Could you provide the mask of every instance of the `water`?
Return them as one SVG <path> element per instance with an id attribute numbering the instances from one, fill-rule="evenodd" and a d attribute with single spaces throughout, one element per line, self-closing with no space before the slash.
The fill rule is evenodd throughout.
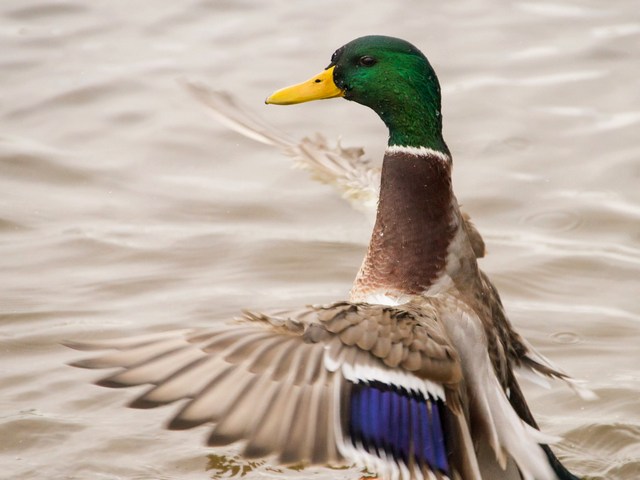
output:
<path id="1" fill-rule="evenodd" d="M 58 345 L 64 339 L 140 333 L 207 324 L 233 316 L 240 308 L 289 307 L 344 298 L 363 255 L 369 232 L 368 221 L 337 198 L 329 187 L 316 184 L 276 152 L 230 132 L 210 119 L 175 80 L 196 79 L 239 96 L 249 107 L 295 138 L 321 131 L 350 145 L 364 145 L 371 158 L 380 159 L 386 133 L 375 115 L 360 106 L 337 100 L 285 108 L 263 106 L 263 98 L 276 88 L 305 79 L 325 67 L 333 50 L 358 35 L 377 33 L 402 36 L 422 48 L 434 64 L 443 85 L 445 135 L 455 157 L 455 191 L 487 240 L 489 255 L 481 264 L 497 283 L 514 324 L 539 349 L 598 393 L 599 400 L 585 403 L 559 384 L 550 391 L 527 385 L 527 395 L 545 431 L 566 437 L 557 450 L 570 468 L 591 478 L 632 479 L 640 478 L 640 303 L 640 192 L 640 88 L 640 18 L 635 1 L 500 2 L 350 2 L 309 2 L 141 1 L 136 2 L 3 0 L 0 10 L 0 308 L 0 477 L 10 479 L 196 479 L 220 477 L 358 478 L 358 471 L 317 469 L 301 472 L 261 462 L 251 464 L 238 458 L 236 448 L 211 450 L 202 445 L 206 431 L 168 432 L 159 428 L 169 411 L 135 411 L 120 407 L 136 394 L 90 386 L 98 374 L 64 366 L 79 355 Z"/>

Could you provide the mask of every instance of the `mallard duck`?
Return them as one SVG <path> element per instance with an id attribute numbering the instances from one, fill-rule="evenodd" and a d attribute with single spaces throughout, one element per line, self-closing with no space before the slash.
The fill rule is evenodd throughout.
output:
<path id="1" fill-rule="evenodd" d="M 539 431 L 517 381 L 515 371 L 564 380 L 577 389 L 575 382 L 531 347 L 510 325 L 496 289 L 477 265 L 477 257 L 482 256 L 481 237 L 461 213 L 451 183 L 452 158 L 443 137 L 439 80 L 426 57 L 409 42 L 389 37 L 367 35 L 342 46 L 332 56 L 330 66 L 310 80 L 275 92 L 265 102 L 284 105 L 339 97 L 373 108 L 390 130 L 381 173 L 377 213 L 369 246 L 347 301 L 274 314 L 247 312 L 237 322 L 205 329 L 184 330 L 117 340 L 70 343 L 76 349 L 114 351 L 74 363 L 85 368 L 121 368 L 98 384 L 115 387 L 151 384 L 130 406 L 146 408 L 187 400 L 168 425 L 173 430 L 213 424 L 207 444 L 215 446 L 244 441 L 243 454 L 249 458 L 274 455 L 282 464 L 358 464 L 384 479 L 577 479 L 558 460 L 547 445 L 558 440 Z"/>
<path id="2" fill-rule="evenodd" d="M 293 158 L 295 167 L 310 171 L 315 180 L 333 186 L 340 195 L 350 203 L 352 207 L 364 213 L 374 221 L 378 202 L 381 169 L 364 156 L 364 149 L 356 147 L 344 148 L 338 140 L 335 146 L 330 146 L 323 135 L 316 133 L 313 138 L 306 137 L 299 141 L 292 140 L 286 135 L 249 112 L 228 92 L 213 90 L 202 84 L 191 81 L 183 81 L 184 87 L 223 124 L 250 139 L 277 148 L 285 155 Z M 482 237 L 471 221 L 468 214 L 461 212 L 473 250 L 478 259 L 485 256 L 485 244 Z"/>

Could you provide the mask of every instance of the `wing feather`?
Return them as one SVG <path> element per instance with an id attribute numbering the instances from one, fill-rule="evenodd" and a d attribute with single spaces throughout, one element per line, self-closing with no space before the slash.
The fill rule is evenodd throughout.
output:
<path id="1" fill-rule="evenodd" d="M 273 394 L 267 396 L 268 402 L 261 419 L 256 425 L 249 437 L 243 453 L 248 458 L 259 458 L 273 453 L 277 453 L 280 438 L 279 436 L 281 417 L 282 412 L 286 412 L 293 395 L 291 390 L 282 388 L 274 383 Z"/>
<path id="2" fill-rule="evenodd" d="M 224 125 L 251 139 L 277 148 L 286 155 L 293 158 L 296 166 L 311 172 L 314 178 L 321 182 L 332 185 L 356 208 L 369 212 L 374 212 L 377 201 L 380 181 L 380 169 L 371 165 L 364 155 L 362 148 L 342 148 L 339 143 L 333 148 L 329 147 L 324 137 L 317 135 L 314 139 L 306 138 L 299 142 L 294 141 L 256 117 L 251 115 L 228 93 L 213 90 L 201 84 L 184 82 L 186 89 L 200 102 L 208 107 L 209 111 Z"/>
<path id="3" fill-rule="evenodd" d="M 177 330 L 138 335 L 120 338 L 114 338 L 103 340 L 66 341 L 62 343 L 68 347 L 76 350 L 85 351 L 90 351 L 110 349 L 116 349 L 121 350 L 130 349 L 152 343 L 156 343 L 160 341 L 178 338 L 182 336 L 187 336 L 193 331 L 186 329 L 184 330 Z M 88 367 L 91 368 L 104 368 L 102 367 Z"/>
<path id="4" fill-rule="evenodd" d="M 116 350 L 86 366 L 97 368 L 118 366 L 122 369 L 102 382 L 110 386 L 125 386 L 149 383 L 152 387 L 132 402 L 133 407 L 147 408 L 187 399 L 167 426 L 171 429 L 187 429 L 206 423 L 212 424 L 207 444 L 215 446 L 244 441 L 244 455 L 251 458 L 274 454 L 284 463 L 341 463 L 345 457 L 360 459 L 363 466 L 375 466 L 383 471 L 419 478 L 417 467 L 405 465 L 407 453 L 390 459 L 394 466 L 388 467 L 375 451 L 367 452 L 347 438 L 350 412 L 350 396 L 356 383 L 385 382 L 402 392 L 417 392 L 440 402 L 447 401 L 442 389 L 455 391 L 458 380 L 458 360 L 431 309 L 413 305 L 394 307 L 339 302 L 325 307 L 312 307 L 296 312 L 281 312 L 276 316 L 246 313 L 243 323 L 230 327 L 182 331 L 178 334 L 131 342 L 115 342 Z M 390 430 L 397 424 L 407 426 L 406 411 L 388 410 L 405 416 L 396 422 L 390 417 L 388 423 Z M 390 340 L 390 348 L 379 342 L 382 337 Z M 109 341 L 103 341 L 99 346 L 110 347 Z M 437 379 L 446 379 L 447 386 L 441 385 Z M 427 370 L 435 364 L 433 377 Z"/>
<path id="5" fill-rule="evenodd" d="M 156 384 L 164 380 L 173 370 L 178 369 L 180 365 L 188 364 L 203 357 L 203 352 L 191 346 L 182 346 L 172 350 L 158 355 L 137 364 L 101 381 L 101 386 L 108 386 L 107 383 L 115 386 L 122 387 L 140 385 L 148 383 Z"/>
<path id="6" fill-rule="evenodd" d="M 212 446 L 219 445 L 227 445 L 243 439 L 251 429 L 256 419 L 260 414 L 256 411 L 256 407 L 264 403 L 268 403 L 268 399 L 256 403 L 256 398 L 261 398 L 268 392 L 269 384 L 272 383 L 268 376 L 264 375 L 258 375 L 247 387 L 243 394 L 237 398 L 235 402 L 231 404 L 219 422 L 214 426 L 208 441 L 208 444 Z"/>
<path id="7" fill-rule="evenodd" d="M 103 368 L 122 367 L 127 368 L 160 356 L 185 346 L 186 343 L 184 339 L 178 336 L 154 342 L 148 342 L 141 344 L 137 344 L 130 348 L 126 348 L 97 357 L 75 362 L 71 365 L 82 368 Z M 106 347 L 97 347 L 101 349 Z"/>
<path id="8" fill-rule="evenodd" d="M 539 443 L 553 442 L 555 439 L 547 437 L 543 440 L 544 435 L 530 427 L 522 421 L 511 406 L 499 381 L 488 354 L 487 340 L 481 321 L 472 310 L 460 301 L 450 297 L 442 305 L 443 321 L 449 331 L 451 339 L 460 354 L 461 363 L 465 366 L 465 382 L 469 391 L 469 410 L 475 426 L 476 442 L 490 445 L 494 457 L 490 460 L 504 470 L 511 461 L 515 461 L 524 479 L 529 480 L 536 478 L 556 478 Z"/>
<path id="9" fill-rule="evenodd" d="M 184 398 L 192 398 L 207 385 L 211 378 L 215 377 L 221 370 L 228 367 L 228 364 L 217 357 L 204 356 L 178 369 L 170 375 L 162 382 L 150 389 L 137 399 L 130 406 L 137 408 L 149 408 L 174 402 Z"/>
<path id="10" fill-rule="evenodd" d="M 284 445 L 280 454 L 280 461 L 286 464 L 291 464 L 296 462 L 300 459 L 311 459 L 311 453 L 308 447 L 308 441 L 307 436 L 309 432 L 310 422 L 314 415 L 310 415 L 311 409 L 313 386 L 306 384 L 295 384 L 295 387 L 298 392 L 298 397 L 293 408 L 290 413 L 290 421 L 288 427 L 283 424 L 282 432 Z"/>
<path id="11" fill-rule="evenodd" d="M 240 378 L 244 381 L 240 383 L 238 378 L 231 375 L 233 371 L 239 368 L 234 365 L 227 365 L 217 371 L 215 375 L 208 377 L 208 383 L 204 389 L 196 394 L 193 399 L 188 402 L 171 421 L 169 425 L 169 429 L 186 429 L 195 427 L 209 421 L 214 421 L 224 414 L 229 405 L 246 385 L 250 378 Z M 222 397 L 222 402 L 217 401 L 218 397 Z M 220 392 L 226 392 L 222 396 Z"/>

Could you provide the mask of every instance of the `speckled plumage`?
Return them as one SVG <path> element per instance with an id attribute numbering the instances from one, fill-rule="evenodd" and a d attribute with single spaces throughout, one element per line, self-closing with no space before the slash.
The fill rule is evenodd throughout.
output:
<path id="1" fill-rule="evenodd" d="M 400 152 L 387 153 L 384 159 L 379 204 L 375 224 L 365 259 L 352 291 L 352 298 L 363 299 L 371 292 L 388 290 L 417 295 L 427 290 L 437 278 L 446 265 L 448 248 L 458 227 L 453 218 L 455 201 L 451 186 L 450 163 L 444 162 L 436 155 L 418 156 Z"/>

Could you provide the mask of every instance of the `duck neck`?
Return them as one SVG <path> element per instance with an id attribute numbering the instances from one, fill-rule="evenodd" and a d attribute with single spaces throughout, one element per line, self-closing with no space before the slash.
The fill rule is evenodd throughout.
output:
<path id="1" fill-rule="evenodd" d="M 354 284 L 351 296 L 354 301 L 369 301 L 372 297 L 391 295 L 396 296 L 421 294 L 435 284 L 445 273 L 449 247 L 460 227 L 459 214 L 451 183 L 451 159 L 449 155 L 426 147 L 410 147 L 390 146 L 385 154 L 382 170 L 379 202 L 375 224 L 367 253 Z"/>
<path id="2" fill-rule="evenodd" d="M 389 130 L 389 146 L 405 146 L 418 148 L 423 147 L 443 153 L 450 157 L 450 152 L 442 136 L 442 117 L 440 109 L 440 93 L 439 88 L 436 83 L 433 90 L 425 89 L 416 93 L 410 93 L 410 99 L 418 95 L 423 98 L 419 101 L 412 102 L 408 99 L 394 103 L 390 103 L 377 110 L 378 114 Z"/>

